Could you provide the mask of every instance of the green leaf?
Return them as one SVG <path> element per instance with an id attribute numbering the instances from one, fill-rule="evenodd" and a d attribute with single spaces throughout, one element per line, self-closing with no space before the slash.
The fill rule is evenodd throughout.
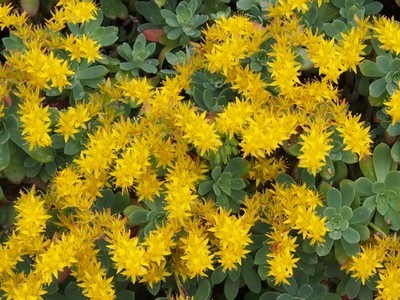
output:
<path id="1" fill-rule="evenodd" d="M 106 189 L 101 192 L 102 196 L 97 199 L 96 204 L 99 208 L 103 208 L 105 209 L 110 208 L 113 204 L 115 200 L 115 196 L 112 190 L 110 189 Z"/>
<path id="2" fill-rule="evenodd" d="M 319 256 L 323 256 L 327 255 L 331 251 L 333 244 L 333 240 L 329 238 L 326 238 L 325 242 L 321 244 L 319 242 L 316 247 L 316 251 Z"/>
<path id="3" fill-rule="evenodd" d="M 258 294 L 261 290 L 261 282 L 260 278 L 256 272 L 251 268 L 247 266 L 243 266 L 242 271 L 242 277 L 247 286 L 252 293 Z"/>
<path id="4" fill-rule="evenodd" d="M 69 155 L 74 155 L 80 152 L 82 148 L 82 147 L 81 143 L 77 140 L 73 139 L 73 140 L 68 141 L 64 148 L 64 154 Z"/>
<path id="5" fill-rule="evenodd" d="M 328 192 L 326 196 L 327 205 L 336 209 L 336 211 L 339 211 L 342 205 L 342 194 L 335 188 L 331 188 Z"/>
<path id="6" fill-rule="evenodd" d="M 7 142 L 6 143 L 0 144 L 0 171 L 3 170 L 9 165 L 10 161 L 10 157 L 9 146 Z"/>
<path id="7" fill-rule="evenodd" d="M 259 265 L 266 264 L 267 256 L 267 255 L 270 251 L 268 247 L 264 246 L 265 247 L 260 248 L 257 252 L 255 256 L 254 264 Z"/>
<path id="8" fill-rule="evenodd" d="M 120 0 L 112 0 L 114 1 L 106 0 L 100 0 L 102 10 L 105 16 L 113 20 L 117 18 L 123 19 L 127 19 L 128 17 L 128 10 L 124 3 Z"/>
<path id="9" fill-rule="evenodd" d="M 111 213 L 113 214 L 122 212 L 130 203 L 129 193 L 121 194 L 123 193 L 119 192 L 115 194 L 115 201 L 114 201 L 112 206 L 111 207 Z"/>
<path id="10" fill-rule="evenodd" d="M 138 67 L 144 71 L 144 72 L 152 74 L 156 74 L 158 70 L 156 67 L 150 64 L 146 61 L 144 62 L 142 62 L 138 64 Z"/>
<path id="11" fill-rule="evenodd" d="M 365 176 L 374 183 L 376 181 L 376 177 L 373 160 L 373 157 L 369 156 L 370 157 L 367 157 L 360 159 L 359 164 L 361 170 L 364 176 Z"/>
<path id="12" fill-rule="evenodd" d="M 225 297 L 229 300 L 231 300 L 235 299 L 239 291 L 240 284 L 240 280 L 239 279 L 236 281 L 232 281 L 228 276 L 225 281 L 224 288 L 224 293 Z"/>
<path id="13" fill-rule="evenodd" d="M 347 296 L 351 299 L 352 299 L 356 298 L 359 293 L 361 285 L 361 280 L 356 280 L 352 278 L 350 278 L 346 286 L 346 290 Z"/>
<path id="14" fill-rule="evenodd" d="M 204 181 L 200 183 L 198 188 L 198 192 L 200 196 L 204 196 L 205 195 L 213 189 L 214 181 L 210 180 L 206 181 Z"/>
<path id="15" fill-rule="evenodd" d="M 365 177 L 361 177 L 356 180 L 355 183 L 356 192 L 361 196 L 368 196 L 372 195 L 372 190 L 373 182 L 369 179 Z"/>
<path id="16" fill-rule="evenodd" d="M 340 186 L 340 191 L 342 195 L 342 205 L 345 206 L 350 206 L 352 203 L 354 199 L 355 195 L 355 189 L 353 183 L 349 182 L 347 182 Z"/>
<path id="17" fill-rule="evenodd" d="M 368 227 L 360 224 L 354 224 L 350 225 L 360 234 L 360 241 L 364 241 L 368 239 L 370 235 L 370 231 L 369 231 Z"/>
<path id="18" fill-rule="evenodd" d="M 79 286 L 78 288 L 76 281 L 72 281 L 66 286 L 65 291 L 65 295 L 67 299 L 68 300 L 87 300 L 87 298 L 82 294 L 82 290 Z"/>
<path id="19" fill-rule="evenodd" d="M 161 286 L 161 282 L 159 281 L 160 282 L 156 282 L 151 288 L 149 284 L 146 284 L 147 290 L 154 296 L 156 296 L 159 292 Z"/>
<path id="20" fill-rule="evenodd" d="M 67 299 L 64 295 L 63 293 L 57 292 L 55 294 L 49 295 L 50 294 L 43 295 L 45 300 L 65 300 Z"/>
<path id="21" fill-rule="evenodd" d="M 217 197 L 221 196 L 222 193 L 220 188 L 215 182 L 212 187 L 214 192 Z"/>
<path id="22" fill-rule="evenodd" d="M 350 225 L 353 224 L 365 223 L 366 222 L 370 219 L 371 215 L 371 210 L 368 208 L 364 206 L 360 207 L 359 207 L 354 210 L 353 211 L 353 216 L 350 218 L 349 223 Z"/>
<path id="23" fill-rule="evenodd" d="M 384 182 L 385 179 L 387 174 L 389 173 L 391 165 L 391 158 L 390 149 L 388 145 L 384 143 L 380 143 L 379 145 L 375 147 L 373 154 L 373 163 L 377 180 L 377 181 Z"/>
<path id="24" fill-rule="evenodd" d="M 313 288 L 308 284 L 304 285 L 302 285 L 299 290 L 297 294 L 297 296 L 303 299 L 307 299 L 308 297 L 312 295 L 313 291 Z"/>
<path id="25" fill-rule="evenodd" d="M 323 29 L 328 36 L 333 37 L 334 37 L 347 30 L 347 26 L 343 21 L 339 20 L 335 20 L 331 23 L 324 23 L 323 28 Z"/>
<path id="26" fill-rule="evenodd" d="M 79 70 L 76 75 L 78 80 L 94 79 L 101 78 L 108 73 L 108 69 L 105 67 L 101 65 L 96 65 L 83 70 Z"/>
<path id="27" fill-rule="evenodd" d="M 228 273 L 229 277 L 231 280 L 236 281 L 240 278 L 241 272 L 242 267 L 240 266 L 239 266 L 235 269 L 231 269 Z"/>
<path id="28" fill-rule="evenodd" d="M 398 171 L 392 171 L 388 173 L 384 181 L 385 185 L 387 189 L 395 189 L 399 187 L 400 179 L 400 172 Z"/>
<path id="29" fill-rule="evenodd" d="M 127 290 L 122 290 L 116 293 L 116 299 L 119 300 L 135 300 L 135 293 L 133 291 Z"/>
<path id="30" fill-rule="evenodd" d="M 370 3 L 364 5 L 365 12 L 364 12 L 366 16 L 370 15 L 374 15 L 379 13 L 382 9 L 383 7 L 382 3 L 381 3 L 377 1 L 374 1 Z"/>
<path id="31" fill-rule="evenodd" d="M 365 60 L 360 63 L 359 67 L 362 74 L 363 75 L 367 77 L 383 77 L 387 74 L 386 73 L 379 69 L 376 63 L 369 60 Z"/>
<path id="32" fill-rule="evenodd" d="M 340 209 L 339 213 L 341 214 L 344 220 L 347 220 L 351 218 L 353 214 L 352 209 L 350 207 L 346 206 L 342 206 Z"/>
<path id="33" fill-rule="evenodd" d="M 26 153 L 21 149 L 14 143 L 10 141 L 9 143 L 8 141 L 9 149 L 10 159 L 9 163 L 6 168 L 3 169 L 3 172 L 7 179 L 11 182 L 15 184 L 21 184 L 22 180 L 25 178 L 25 174 L 24 161 L 26 158 Z"/>
<path id="34" fill-rule="evenodd" d="M 211 285 L 208 279 L 205 279 L 201 280 L 196 291 L 194 298 L 196 300 L 204 300 L 208 299 L 211 293 Z"/>
<path id="35" fill-rule="evenodd" d="M 168 39 L 173 40 L 175 40 L 179 38 L 183 33 L 182 29 L 180 28 L 177 28 L 173 29 L 169 31 L 168 31 L 167 35 Z"/>
<path id="36" fill-rule="evenodd" d="M 127 224 L 133 226 L 134 226 L 146 223 L 148 222 L 147 218 L 147 214 L 150 212 L 146 210 L 138 207 L 138 208 L 131 213 L 128 217 L 128 219 Z"/>
<path id="37" fill-rule="evenodd" d="M 247 194 L 244 190 L 231 190 L 231 193 L 230 198 L 235 201 L 235 202 L 240 204 L 240 202 L 244 200 Z"/>
<path id="38" fill-rule="evenodd" d="M 211 282 L 215 285 L 216 285 L 224 281 L 227 275 L 227 272 L 224 272 L 222 266 L 217 266 L 211 275 Z"/>
<path id="39" fill-rule="evenodd" d="M 246 185 L 243 179 L 239 178 L 234 178 L 230 180 L 231 185 L 230 188 L 234 190 L 242 190 Z"/>
<path id="40" fill-rule="evenodd" d="M 381 78 L 371 83 L 369 88 L 370 96 L 377 98 L 383 95 L 386 91 L 386 82 L 385 78 Z"/>
<path id="41" fill-rule="evenodd" d="M 396 210 L 391 207 L 389 207 L 384 217 L 384 219 L 391 229 L 397 231 L 400 229 L 400 218 L 399 214 Z"/>
<path id="42" fill-rule="evenodd" d="M 350 227 L 349 226 L 346 230 L 342 231 L 342 236 L 344 239 L 346 241 L 351 244 L 354 243 L 358 243 L 360 240 L 360 234 L 354 229 Z"/>
<path id="43" fill-rule="evenodd" d="M 295 184 L 295 180 L 289 175 L 284 173 L 280 173 L 282 174 L 278 174 L 276 180 L 280 185 L 286 184 L 288 187 L 294 184 Z"/>
<path id="44" fill-rule="evenodd" d="M 400 142 L 398 139 L 392 147 L 391 150 L 391 155 L 394 161 L 396 162 L 400 162 Z"/>
<path id="45" fill-rule="evenodd" d="M 217 166 L 212 170 L 211 175 L 214 180 L 217 180 L 219 177 L 221 173 L 221 167 L 219 166 Z"/>
<path id="46" fill-rule="evenodd" d="M 244 159 L 240 157 L 235 157 L 229 161 L 223 172 L 230 172 L 232 175 L 232 177 L 240 177 L 244 176 L 247 172 L 246 165 Z"/>
<path id="47" fill-rule="evenodd" d="M 278 298 L 281 294 L 282 293 L 276 292 L 266 292 L 260 296 L 259 300 L 274 300 Z"/>

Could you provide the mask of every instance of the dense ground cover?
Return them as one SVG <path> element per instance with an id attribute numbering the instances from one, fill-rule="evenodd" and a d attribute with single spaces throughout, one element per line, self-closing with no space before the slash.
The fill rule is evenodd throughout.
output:
<path id="1" fill-rule="evenodd" d="M 2 0 L 0 5 L 1 55 L 0 86 L 0 137 L 1 205 L 0 292 L 4 299 L 308 299 L 396 299 L 400 296 L 399 239 L 396 232 L 400 229 L 400 142 L 396 139 L 400 132 L 400 26 L 397 2 L 364 0 L 239 0 L 77 1 Z"/>

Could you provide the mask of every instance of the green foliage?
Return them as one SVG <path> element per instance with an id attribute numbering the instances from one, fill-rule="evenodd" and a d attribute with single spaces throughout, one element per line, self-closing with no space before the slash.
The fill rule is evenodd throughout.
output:
<path id="1" fill-rule="evenodd" d="M 354 255 L 360 251 L 358 244 L 361 241 L 366 241 L 369 237 L 369 231 L 366 225 L 370 219 L 372 210 L 365 206 L 357 207 L 353 204 L 356 195 L 354 183 L 346 182 L 341 185 L 340 191 L 332 187 L 326 194 L 326 199 L 327 205 L 322 213 L 326 217 L 327 227 L 329 231 L 326 240 L 323 244 L 317 245 L 316 250 L 319 255 L 323 256 L 329 254 L 333 245 L 335 248 L 335 253 L 337 261 L 346 261 L 350 256 Z"/>
<path id="2" fill-rule="evenodd" d="M 162 16 L 165 20 L 166 24 L 165 29 L 168 39 L 173 40 L 177 40 L 180 45 L 185 45 L 192 39 L 198 39 L 201 33 L 198 27 L 204 24 L 208 20 L 208 16 L 199 13 L 202 5 L 202 0 L 191 0 L 189 1 L 181 1 L 176 7 L 175 12 L 167 9 L 163 9 L 160 11 Z"/>
<path id="3" fill-rule="evenodd" d="M 214 167 L 211 173 L 211 178 L 200 183 L 198 189 L 199 195 L 203 196 L 210 197 L 220 206 L 226 209 L 231 209 L 237 213 L 240 207 L 240 202 L 244 200 L 246 192 L 242 190 L 246 187 L 246 182 L 241 178 L 247 173 L 246 162 L 241 158 L 237 157 L 232 159 L 231 159 L 223 170 L 221 166 Z"/>
<path id="4" fill-rule="evenodd" d="M 388 232 L 389 228 L 393 230 L 400 230 L 400 217 L 399 213 L 400 203 L 400 188 L 398 184 L 400 179 L 400 171 L 397 171 L 397 164 L 391 156 L 391 150 L 389 146 L 385 144 L 379 144 L 374 150 L 373 157 L 360 162 L 361 168 L 365 177 L 358 178 L 355 182 L 356 191 L 360 196 L 363 202 L 363 206 L 374 212 L 375 212 L 375 224 L 379 226 L 384 232 Z"/>
<path id="5" fill-rule="evenodd" d="M 352 271 L 342 269 L 364 250 L 361 246 L 376 243 L 375 237 L 390 237 L 400 230 L 400 139 L 400 123 L 393 120 L 384 104 L 399 88 L 400 60 L 395 50 L 384 50 L 372 27 L 361 43 L 366 44 L 360 64 L 356 64 L 355 72 L 346 72 L 335 82 L 327 79 L 305 45 L 283 45 L 281 50 L 290 49 L 295 58 L 293 62 L 282 61 L 282 73 L 274 74 L 271 64 L 277 61 L 275 27 L 285 27 L 282 32 L 286 34 L 299 16 L 298 28 L 309 29 L 315 34 L 324 33 L 324 40 L 337 44 L 350 29 L 357 27 L 357 20 L 378 16 L 383 7 L 380 2 L 371 0 L 349 0 L 313 1 L 307 4 L 307 12 L 300 11 L 305 7 L 292 8 L 283 21 L 275 22 L 268 14 L 271 8 L 285 2 L 273 0 L 190 0 L 114 1 L 100 0 L 94 19 L 82 24 L 68 23 L 51 37 L 43 37 L 46 41 L 41 47 L 45 56 L 50 53 L 66 63 L 72 74 L 67 76 L 68 82 L 63 88 L 41 88 L 37 97 L 45 97 L 40 106 L 48 108 L 51 145 L 30 147 L 25 139 L 24 126 L 19 108 L 26 100 L 18 95 L 18 76 L 8 74 L 9 63 L 3 63 L 29 51 L 25 33 L 7 25 L 1 45 L 4 88 L 0 125 L 0 235 L 4 250 L 12 237 L 20 234 L 14 204 L 17 189 L 22 191 L 34 183 L 51 217 L 44 226 L 43 240 L 49 245 L 70 232 L 59 224 L 70 223 L 77 228 L 88 225 L 94 231 L 110 225 L 80 218 L 79 208 L 58 206 L 63 196 L 51 198 L 47 192 L 54 189 L 53 179 L 67 165 L 76 170 L 80 168 L 77 158 L 84 162 L 90 139 L 101 127 L 114 134 L 113 139 L 127 139 L 113 155 L 112 164 L 106 166 L 95 182 L 84 182 L 91 174 L 77 171 L 82 195 L 90 189 L 95 190 L 92 205 L 85 210 L 96 216 L 109 213 L 117 219 L 123 218 L 132 242 L 136 237 L 144 252 L 151 246 L 142 244 L 151 234 L 169 222 L 167 197 L 172 180 L 171 170 L 179 164 L 175 158 L 164 165 L 157 160 L 156 153 L 149 153 L 139 171 L 129 179 L 132 185 L 127 189 L 116 184 L 115 174 L 129 147 L 142 138 L 140 131 L 151 118 L 142 121 L 141 116 L 154 113 L 157 125 L 149 131 L 163 142 L 148 148 L 154 152 L 165 143 L 187 158 L 189 163 L 196 163 L 197 181 L 191 182 L 193 175 L 183 168 L 181 181 L 190 181 L 190 195 L 195 199 L 184 212 L 192 218 L 172 234 L 171 245 L 163 254 L 159 267 L 165 262 L 167 274 L 175 270 L 175 262 L 189 253 L 184 244 L 191 226 L 199 225 L 198 231 L 204 227 L 204 242 L 211 252 L 213 268 L 208 268 L 203 275 L 182 281 L 179 274 L 168 275 L 151 283 L 138 274 L 136 281 L 121 274 L 123 270 L 113 261 L 110 248 L 111 237 L 100 233 L 93 242 L 94 258 L 105 272 L 104 279 L 111 280 L 117 300 L 155 298 L 169 300 L 178 293 L 199 299 L 288 299 L 373 299 L 379 291 L 377 284 L 386 265 L 378 268 L 363 284 Z M 200 57 L 205 65 L 202 31 L 219 19 L 244 12 L 253 22 L 254 28 L 265 26 L 268 37 L 254 52 L 243 54 L 236 48 L 228 63 L 236 59 L 235 54 L 246 56 L 234 63 L 262 80 L 265 99 L 249 95 L 257 86 L 245 91 L 237 88 L 234 74 L 226 74 L 221 70 L 213 72 L 196 64 L 184 88 L 176 92 L 178 101 L 204 117 L 204 123 L 217 132 L 219 147 L 200 155 L 194 140 L 189 140 L 187 149 L 173 148 L 185 138 L 186 128 L 167 116 L 178 112 L 165 107 L 123 99 L 117 79 L 142 77 L 150 82 L 149 89 L 161 94 L 157 88 L 167 76 L 181 75 L 175 68 Z M 243 156 L 244 144 L 243 128 L 254 122 L 267 106 L 263 101 L 267 103 L 273 117 L 254 130 L 269 128 L 271 122 L 279 119 L 289 111 L 310 120 L 329 119 L 324 130 L 330 132 L 328 144 L 333 147 L 324 156 L 325 166 L 315 175 L 298 166 L 298 158 L 302 152 L 303 138 L 310 124 L 301 124 L 300 117 L 292 131 L 274 150 Z M 309 82 L 329 83 L 335 91 L 334 95 L 350 100 L 353 111 L 363 112 L 363 119 L 370 123 L 375 144 L 372 156 L 359 157 L 348 148 L 341 133 L 335 127 L 332 111 L 317 108 L 310 113 L 300 103 L 317 97 L 322 108 L 337 105 L 340 101 L 323 98 L 316 89 L 306 97 L 282 93 L 275 81 L 285 76 L 290 63 L 299 63 L 293 85 L 296 89 Z M 310 243 L 306 230 L 300 231 L 298 224 L 280 233 L 295 244 L 289 253 L 296 262 L 294 270 L 287 270 L 289 284 L 276 282 L 270 273 L 272 257 L 284 248 L 283 242 L 271 243 L 275 228 L 295 221 L 286 219 L 289 209 L 280 202 L 289 201 L 278 186 L 297 187 L 303 185 L 320 200 L 315 217 L 321 217 L 328 231 L 323 242 Z M 248 226 L 249 241 L 236 268 L 224 269 L 221 263 L 222 252 L 227 249 L 214 234 L 212 220 L 220 211 L 226 211 L 244 227 Z M 43 286 L 46 293 L 43 299 L 56 300 L 88 299 L 78 277 L 71 275 L 68 266 L 50 283 Z M 68 36 L 91 38 L 100 47 L 95 52 L 99 54 L 95 59 L 72 59 L 68 51 L 50 44 Z M 99 111 L 75 128 L 78 132 L 67 138 L 56 131 L 62 112 L 80 104 Z M 244 125 L 232 135 L 220 134 L 218 116 L 238 99 L 249 104 L 250 117 L 236 116 Z M 54 1 L 21 0 L 18 7 L 32 16 L 32 28 L 44 22 L 54 7 Z M 155 181 L 161 185 L 153 200 L 139 198 L 139 187 L 149 188 L 138 178 L 149 171 L 155 171 Z M 43 251 L 23 256 L 8 275 L 31 272 Z M 210 204 L 215 203 L 215 213 L 204 218 L 194 207 L 199 204 Z M 287 173 L 277 175 L 272 162 L 265 163 L 270 159 L 283 159 L 287 168 Z M 119 136 L 111 125 L 117 119 L 133 125 Z M 256 220 L 246 220 L 252 209 L 261 217 Z M 257 138 L 273 137 L 275 133 L 264 130 Z M 140 159 L 135 156 L 127 167 L 126 173 Z M 288 109 L 284 104 L 293 100 L 297 101 Z M 174 105 L 172 97 L 165 102 Z M 44 24 L 44 33 L 51 34 Z M 315 110 L 324 115 L 314 116 Z M 157 116 L 161 110 L 166 116 Z"/>
<path id="6" fill-rule="evenodd" d="M 139 76 L 139 70 L 149 73 L 153 74 L 157 73 L 158 60 L 150 57 L 152 56 L 156 49 L 155 43 L 151 43 L 147 44 L 144 34 L 140 34 L 137 38 L 132 48 L 128 43 L 124 43 L 117 48 L 118 54 L 127 62 L 121 62 L 120 65 L 121 71 L 120 76 L 129 72 L 132 76 Z"/>
<path id="7" fill-rule="evenodd" d="M 382 102 L 388 95 L 392 95 L 394 90 L 398 90 L 398 82 L 400 79 L 399 67 L 400 67 L 400 58 L 394 58 L 390 53 L 386 53 L 377 56 L 375 62 L 368 60 L 364 60 L 360 65 L 360 70 L 363 75 L 367 77 L 375 78 L 375 80 L 370 84 L 369 89 L 369 94 L 374 102 L 378 101 Z"/>

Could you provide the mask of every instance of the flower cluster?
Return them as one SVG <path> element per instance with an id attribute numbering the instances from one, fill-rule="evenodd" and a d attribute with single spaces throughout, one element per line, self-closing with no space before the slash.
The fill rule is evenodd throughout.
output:
<path id="1" fill-rule="evenodd" d="M 27 13 L 19 13 L 9 5 L 0 5 L 0 29 L 8 28 L 14 33 L 8 42 L 14 46 L 4 50 L 5 63 L 0 67 L 0 118 L 10 129 L 9 137 L 0 136 L 0 147 L 9 151 L 18 146 L 23 149 L 23 166 L 54 171 L 49 180 L 38 170 L 41 181 L 27 191 L 21 192 L 15 203 L 16 218 L 10 233 L 0 248 L 0 287 L 8 299 L 41 299 L 52 285 L 68 277 L 75 280 L 83 295 L 91 299 L 118 299 L 119 281 L 145 285 L 155 295 L 163 284 L 168 287 L 170 299 L 176 287 L 179 293 L 178 299 L 191 295 L 193 285 L 206 287 L 225 281 L 225 289 L 229 291 L 229 284 L 240 286 L 243 282 L 255 293 L 262 291 L 249 278 L 268 279 L 268 286 L 290 284 L 302 265 L 304 256 L 313 255 L 307 276 L 316 273 L 318 257 L 333 239 L 325 239 L 331 227 L 354 235 L 344 239 L 345 250 L 335 246 L 338 262 L 348 258 L 342 269 L 365 285 L 375 274 L 379 276 L 376 289 L 381 299 L 395 299 L 400 290 L 394 280 L 399 276 L 397 236 L 388 236 L 359 246 L 348 241 L 362 240 L 358 231 L 349 226 L 371 220 L 372 210 L 365 208 L 353 191 L 343 186 L 343 202 L 356 198 L 354 212 L 349 204 L 324 214 L 324 196 L 332 185 L 348 175 L 345 163 L 352 164 L 371 155 L 371 135 L 361 116 L 350 113 L 339 89 L 342 73 L 355 72 L 369 50 L 366 41 L 372 38 L 372 28 L 377 34 L 381 49 L 399 54 L 395 41 L 399 31 L 398 24 L 384 18 L 369 21 L 354 19 L 346 30 L 330 38 L 327 34 L 308 27 L 300 15 L 325 5 L 321 0 L 280 0 L 270 7 L 262 25 L 243 15 L 221 16 L 203 28 L 203 41 L 188 46 L 188 57 L 166 75 L 131 77 L 125 69 L 131 62 L 117 64 L 102 47 L 107 44 L 100 36 L 113 30 L 93 29 L 103 16 L 95 1 L 59 0 L 45 21 L 46 26 L 25 24 Z M 384 103 L 393 125 L 400 120 L 397 91 Z M 377 182 L 370 188 L 377 190 L 390 184 L 389 177 L 385 182 Z M 39 152 L 50 150 L 49 158 L 35 160 Z M 383 171 L 378 169 L 370 177 L 376 179 Z M 7 170 L 4 177 L 12 179 L 12 170 Z M 344 215 L 349 218 L 332 224 Z M 361 234 L 368 225 L 360 225 Z M 115 74 L 104 80 L 106 73 Z M 304 76 L 311 69 L 312 77 Z M 334 220 L 327 226 L 327 217 Z"/>

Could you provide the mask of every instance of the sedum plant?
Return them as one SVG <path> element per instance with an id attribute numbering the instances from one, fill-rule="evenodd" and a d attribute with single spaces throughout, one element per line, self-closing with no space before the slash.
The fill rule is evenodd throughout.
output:
<path id="1" fill-rule="evenodd" d="M 399 203 L 400 199 L 398 181 L 400 178 L 400 172 L 396 170 L 397 168 L 397 164 L 391 157 L 390 147 L 385 144 L 379 144 L 374 150 L 372 158 L 359 163 L 363 165 L 362 171 L 365 176 L 358 178 L 355 182 L 356 190 L 363 200 L 363 206 L 368 208 L 372 211 L 376 212 L 375 217 L 375 224 L 387 233 L 389 228 L 393 230 L 399 230 L 400 226 Z"/>
<path id="2" fill-rule="evenodd" d="M 356 299 L 395 299 L 400 293 L 398 285 L 398 176 L 397 163 L 400 159 L 396 127 L 400 117 L 396 73 L 381 57 L 397 59 L 399 23 L 378 14 L 382 6 L 373 1 L 332 0 L 232 1 L 121 1 L 61 0 L 30 8 L 24 0 L 17 6 L 0 3 L 0 28 L 3 34 L 0 80 L 0 183 L 5 188 L 0 195 L 0 256 L 0 293 L 4 299 L 202 299 Z M 380 93 L 382 123 L 377 127 L 374 109 L 368 107 L 377 78 L 385 78 L 392 94 Z M 349 106 L 345 99 L 350 89 L 353 100 Z M 372 66 L 372 73 L 364 72 Z"/>
<path id="3" fill-rule="evenodd" d="M 137 38 L 132 48 L 126 42 L 116 48 L 118 53 L 127 62 L 121 62 L 119 66 L 121 70 L 131 74 L 133 76 L 139 76 L 139 70 L 149 73 L 153 74 L 157 73 L 158 60 L 151 57 L 155 51 L 156 47 L 155 43 L 146 44 L 146 40 L 144 34 L 140 34 Z"/>
<path id="4" fill-rule="evenodd" d="M 319 255 L 324 256 L 331 252 L 333 245 L 335 254 L 337 260 L 343 262 L 347 261 L 349 257 L 358 253 L 360 250 L 358 243 L 361 241 L 366 241 L 369 237 L 369 231 L 367 224 L 371 217 L 372 210 L 367 206 L 354 207 L 353 203 L 356 195 L 356 191 L 353 184 L 349 182 L 346 182 L 341 185 L 340 191 L 335 188 L 330 188 L 326 194 L 326 200 L 327 204 L 322 214 L 326 217 L 326 225 L 328 229 L 328 235 L 323 244 L 317 245 L 316 250 Z"/>
<path id="5" fill-rule="evenodd" d="M 168 39 L 173 40 L 178 40 L 180 45 L 185 45 L 192 39 L 199 39 L 201 31 L 198 28 L 205 23 L 208 19 L 208 15 L 199 14 L 202 4 L 202 0 L 191 0 L 189 1 L 182 1 L 176 6 L 175 13 L 167 9 L 162 9 L 160 12 L 166 23 L 165 30 L 167 34 Z"/>

